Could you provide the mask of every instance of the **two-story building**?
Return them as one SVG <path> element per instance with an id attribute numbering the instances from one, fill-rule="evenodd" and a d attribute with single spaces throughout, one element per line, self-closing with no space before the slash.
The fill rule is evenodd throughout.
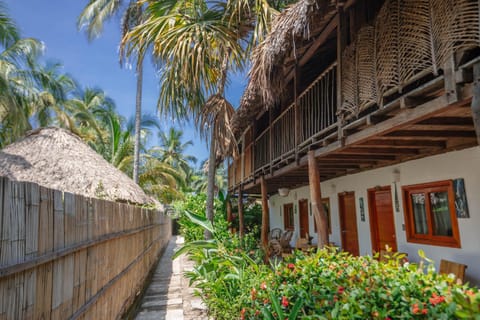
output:
<path id="1" fill-rule="evenodd" d="M 234 120 L 240 153 L 229 165 L 229 191 L 234 194 L 261 194 L 263 185 L 264 208 L 269 210 L 269 228 L 294 229 L 294 240 L 309 235 L 317 241 L 312 204 L 312 189 L 319 189 L 311 175 L 314 167 L 320 177 L 321 201 L 328 216 L 328 240 L 354 254 L 372 254 L 388 245 L 395 250 L 408 253 L 410 260 L 418 261 L 418 249 L 424 250 L 427 256 L 437 261 L 448 259 L 468 265 L 467 280 L 480 284 L 480 5 L 478 0 L 347 0 L 301 0 L 279 16 L 265 42 L 256 49 L 249 82 Z"/>

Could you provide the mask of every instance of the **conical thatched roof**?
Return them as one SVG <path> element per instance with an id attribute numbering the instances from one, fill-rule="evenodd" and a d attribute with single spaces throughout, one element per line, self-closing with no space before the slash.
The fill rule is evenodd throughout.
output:
<path id="1" fill-rule="evenodd" d="M 16 181 L 33 182 L 45 187 L 90 197 L 139 204 L 156 204 L 155 200 L 145 194 L 143 190 L 122 172 L 113 166 L 86 144 L 77 136 L 66 130 L 52 127 L 35 130 L 28 133 L 25 138 L 6 147 L 0 151 L 0 175 Z"/>
<path id="2" fill-rule="evenodd" d="M 244 130 L 249 123 L 257 114 L 273 105 L 282 95 L 282 91 L 285 86 L 285 79 L 289 71 L 284 66 L 285 60 L 290 57 L 298 58 L 296 51 L 301 45 L 311 42 L 313 36 L 324 28 L 335 14 L 337 0 L 299 0 L 276 17 L 271 31 L 263 42 L 255 49 L 252 59 L 252 67 L 249 74 L 250 79 L 241 101 L 240 106 L 233 120 L 233 129 L 236 135 Z"/>

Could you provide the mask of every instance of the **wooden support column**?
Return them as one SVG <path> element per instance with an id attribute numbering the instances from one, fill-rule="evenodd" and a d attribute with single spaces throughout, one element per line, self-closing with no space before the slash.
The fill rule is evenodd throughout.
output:
<path id="1" fill-rule="evenodd" d="M 241 184 L 238 191 L 238 209 L 239 229 L 239 234 L 240 238 L 243 238 L 244 236 L 244 217 L 243 198 L 243 188 Z"/>
<path id="2" fill-rule="evenodd" d="M 268 246 L 268 242 L 269 220 L 269 211 L 267 193 L 267 188 L 265 179 L 263 175 L 260 178 L 261 187 L 262 205 L 262 216 L 261 237 L 261 242 L 265 250 Z"/>
<path id="3" fill-rule="evenodd" d="M 301 123 L 300 118 L 299 94 L 300 88 L 300 68 L 297 63 L 295 66 L 294 83 L 294 102 L 295 100 L 294 108 L 295 130 L 294 134 L 295 148 L 295 157 L 297 164 L 299 161 L 299 151 L 298 153 L 299 148 L 301 133 L 302 128 L 303 130 L 304 123 Z"/>
<path id="4" fill-rule="evenodd" d="M 274 173 L 273 172 L 273 168 L 272 164 L 273 158 L 273 148 L 274 150 L 273 141 L 273 136 L 272 134 L 273 130 L 272 126 L 273 118 L 273 112 L 272 108 L 269 108 L 269 117 L 268 115 L 269 121 L 269 161 L 268 161 L 270 165 L 270 174 Z"/>
<path id="5" fill-rule="evenodd" d="M 473 85 L 473 96 L 471 106 L 472 116 L 474 124 L 478 144 L 480 145 L 480 63 L 476 63 L 473 67 L 474 80 Z"/>
<path id="6" fill-rule="evenodd" d="M 342 55 L 345 48 L 347 44 L 347 29 L 346 16 L 343 5 L 343 1 L 339 1 L 337 9 L 338 11 L 337 39 L 337 104 L 337 111 L 340 109 L 343 101 L 342 78 L 342 69 L 343 65 L 342 60 Z M 344 131 L 343 133 L 344 119 L 343 114 L 339 114 L 337 122 L 338 136 L 338 140 L 341 141 L 342 145 L 344 144 Z"/>
<path id="7" fill-rule="evenodd" d="M 313 213 L 317 231 L 318 243 L 319 250 L 328 244 L 328 225 L 327 216 L 321 201 L 321 193 L 320 178 L 319 169 L 314 155 L 314 151 L 308 151 L 308 158 L 309 180 L 310 195 Z"/>
<path id="8" fill-rule="evenodd" d="M 245 179 L 245 133 L 244 133 L 241 138 L 241 143 L 242 147 L 240 153 L 241 151 L 241 176 L 240 181 L 243 183 Z"/>
<path id="9" fill-rule="evenodd" d="M 233 231 L 232 223 L 233 219 L 232 210 L 232 205 L 229 196 L 227 195 L 226 205 L 226 209 L 227 217 L 228 227 L 231 232 Z"/>

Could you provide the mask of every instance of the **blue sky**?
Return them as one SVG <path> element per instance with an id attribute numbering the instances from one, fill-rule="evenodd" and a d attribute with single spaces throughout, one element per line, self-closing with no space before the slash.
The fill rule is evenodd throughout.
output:
<path id="1" fill-rule="evenodd" d="M 76 30 L 76 20 L 83 7 L 87 4 L 89 0 L 4 0 L 10 14 L 21 30 L 23 37 L 34 37 L 44 42 L 46 48 L 44 57 L 48 60 L 59 62 L 64 66 L 64 72 L 70 74 L 84 87 L 98 87 L 106 91 L 107 95 L 115 100 L 119 113 L 128 118 L 134 114 L 136 80 L 133 70 L 121 69 L 118 60 L 118 45 L 120 38 L 120 16 L 114 18 L 106 24 L 102 35 L 96 40 L 89 42 L 85 34 Z M 148 60 L 145 67 L 144 76 L 143 99 L 143 113 L 156 114 L 156 103 L 159 89 L 158 82 L 154 69 Z M 184 125 L 183 129 L 185 139 L 192 139 L 195 145 L 186 151 L 190 154 L 196 156 L 200 161 L 206 159 L 208 155 L 206 144 L 198 138 L 198 134 L 191 125 Z M 246 81 L 243 75 L 232 76 L 230 85 L 227 91 L 227 95 L 233 105 L 237 106 L 245 85 Z M 160 119 L 161 126 L 166 130 L 175 123 L 172 119 Z M 152 137 L 152 143 L 157 142 L 156 137 Z"/>

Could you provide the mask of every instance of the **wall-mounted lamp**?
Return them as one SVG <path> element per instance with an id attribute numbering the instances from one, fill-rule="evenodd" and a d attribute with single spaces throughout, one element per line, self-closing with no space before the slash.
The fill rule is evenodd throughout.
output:
<path id="1" fill-rule="evenodd" d="M 279 196 L 284 197 L 288 196 L 290 189 L 288 188 L 279 188 L 278 191 Z"/>

